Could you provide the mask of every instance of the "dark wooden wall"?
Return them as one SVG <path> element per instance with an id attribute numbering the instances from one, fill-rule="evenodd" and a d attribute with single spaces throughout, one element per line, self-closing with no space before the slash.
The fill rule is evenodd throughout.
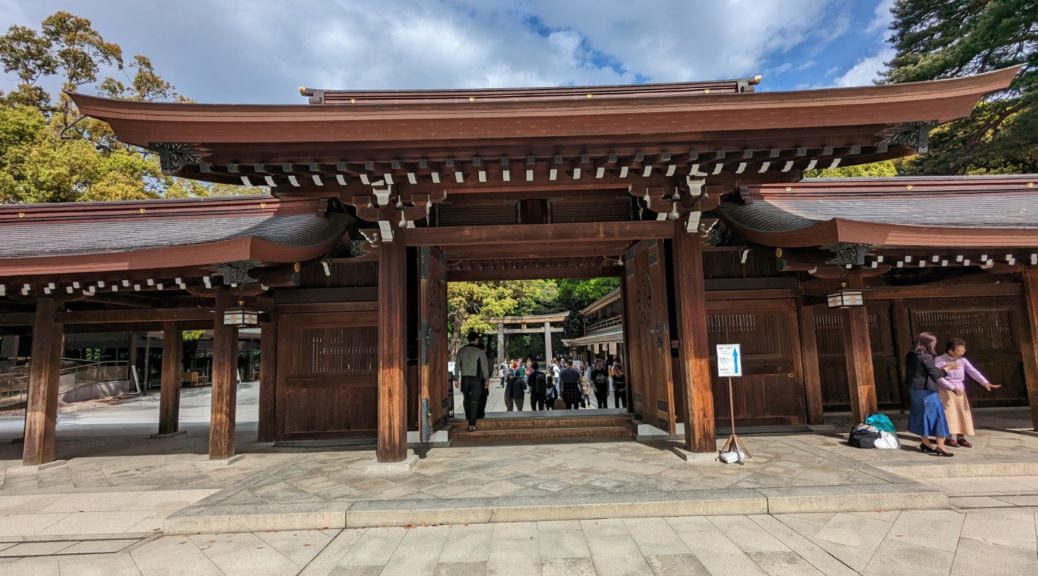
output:
<path id="1" fill-rule="evenodd" d="M 727 424 L 729 405 L 727 379 L 717 378 L 716 344 L 741 344 L 744 377 L 733 379 L 734 407 L 738 425 L 799 424 L 806 422 L 805 394 L 796 302 L 790 299 L 770 299 L 766 300 L 716 300 L 707 302 L 708 316 L 707 320 L 715 410 L 719 424 Z"/>
<path id="2" fill-rule="evenodd" d="M 993 382 L 1003 384 L 1003 388 L 989 393 L 979 387 L 967 386 L 967 392 L 973 406 L 1018 405 L 1027 403 L 1026 387 L 1019 347 L 1023 320 L 1021 299 L 1010 297 L 994 298 L 940 298 L 873 301 L 868 304 L 869 320 L 877 394 L 880 405 L 888 408 L 908 406 L 907 392 L 901 385 L 903 356 L 911 348 L 915 334 L 926 331 L 936 334 L 940 353 L 949 338 L 957 336 L 967 340 L 969 360 Z M 816 314 L 816 331 L 825 410 L 844 410 L 849 402 L 841 337 L 842 324 L 840 314 L 821 308 Z"/>

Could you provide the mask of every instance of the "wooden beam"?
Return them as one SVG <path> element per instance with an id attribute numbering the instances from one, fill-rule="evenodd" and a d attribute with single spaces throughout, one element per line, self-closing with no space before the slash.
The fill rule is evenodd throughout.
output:
<path id="1" fill-rule="evenodd" d="M 1035 430 L 1038 430 L 1038 346 L 1038 292 L 1038 269 L 1031 269 L 1022 271 L 1026 321 L 1025 329 L 1021 330 L 1020 345 L 1024 363 L 1026 387 L 1032 416 L 1032 424 Z"/>
<path id="2" fill-rule="evenodd" d="M 211 415 L 209 442 L 209 459 L 220 460 L 231 458 L 235 453 L 236 380 L 238 349 L 238 327 L 223 325 L 223 311 L 235 305 L 235 295 L 228 292 L 217 294 L 215 306 L 215 317 L 213 321 Z"/>
<path id="3" fill-rule="evenodd" d="M 207 308 L 183 307 L 181 308 L 164 308 L 117 310 L 84 310 L 59 313 L 58 318 L 63 324 L 117 323 L 179 322 L 184 321 L 214 321 L 214 310 Z"/>
<path id="4" fill-rule="evenodd" d="M 180 393 L 182 372 L 183 334 L 181 328 L 174 322 L 166 322 L 163 328 L 163 339 L 159 417 L 159 434 L 163 435 L 176 433 L 179 429 L 179 415 Z"/>
<path id="5" fill-rule="evenodd" d="M 337 287 L 333 288 L 300 288 L 274 291 L 274 305 L 318 302 L 359 302 L 376 301 L 378 296 L 377 287 Z"/>
<path id="6" fill-rule="evenodd" d="M 273 442 L 276 438 L 276 368 L 277 346 L 277 328 L 276 317 L 261 323 L 260 376 L 258 430 L 258 442 Z"/>
<path id="7" fill-rule="evenodd" d="M 677 335 L 679 342 L 679 366 L 680 374 L 675 380 L 684 384 L 685 388 L 680 396 L 683 400 L 682 410 L 685 423 L 685 449 L 695 452 L 709 453 L 716 451 L 714 403 L 709 361 L 708 335 L 705 321 L 707 317 L 702 250 L 702 242 L 698 235 L 686 232 L 684 222 L 678 220 L 673 223 L 666 223 L 672 228 L 673 240 L 672 252 L 674 287 L 674 305 L 677 318 Z"/>
<path id="8" fill-rule="evenodd" d="M 448 272 L 448 282 L 468 281 L 551 279 L 583 279 L 605 277 L 621 277 L 623 272 L 622 267 L 614 266 L 595 268 L 534 268 L 507 270 L 482 270 L 454 271 Z"/>
<path id="9" fill-rule="evenodd" d="M 63 348 L 63 326 L 56 321 L 57 305 L 55 299 L 37 299 L 32 339 L 31 357 L 29 371 L 29 388 L 27 397 L 24 429 L 23 464 L 29 466 L 45 464 L 54 460 L 57 413 L 57 399 L 60 382 L 60 365 Z"/>
<path id="10" fill-rule="evenodd" d="M 539 334 L 545 332 L 545 328 L 542 327 L 538 328 L 516 329 L 508 329 L 504 330 L 504 334 Z M 566 330 L 561 327 L 554 327 L 549 330 L 552 332 L 563 332 Z"/>
<path id="11" fill-rule="evenodd" d="M 408 246 L 451 246 L 501 242 L 505 238 L 514 243 L 537 244 L 566 241 L 590 243 L 621 240 L 662 239 L 670 237 L 674 225 L 667 221 L 623 221 L 618 222 L 507 225 L 461 226 L 419 228 L 409 230 L 406 241 Z"/>
<path id="12" fill-rule="evenodd" d="M 843 341 L 853 421 L 858 424 L 867 416 L 878 410 L 878 404 L 875 386 L 868 318 L 868 310 L 866 306 L 849 307 L 844 310 L 844 320 Z M 849 287 L 853 289 L 861 289 L 863 285 L 862 275 L 851 273 L 847 278 Z"/>
<path id="13" fill-rule="evenodd" d="M 816 306 L 804 306 L 798 302 L 799 314 L 799 324 L 804 385 L 808 424 L 823 424 L 823 396 L 816 336 L 815 316 Z"/>
<path id="14" fill-rule="evenodd" d="M 379 366 L 378 395 L 378 433 L 376 454 L 378 462 L 398 462 L 406 459 L 406 320 L 405 313 L 407 306 L 406 242 L 413 230 L 400 230 L 393 242 L 382 242 L 379 249 L 380 254 L 378 280 L 378 344 Z"/>
<path id="15" fill-rule="evenodd" d="M 31 312 L 15 312 L 13 313 L 4 313 L 0 314 L 0 326 L 34 326 L 36 315 Z"/>

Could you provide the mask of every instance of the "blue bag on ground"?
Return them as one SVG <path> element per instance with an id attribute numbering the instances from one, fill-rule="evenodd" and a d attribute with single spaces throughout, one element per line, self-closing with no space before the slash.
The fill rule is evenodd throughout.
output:
<path id="1" fill-rule="evenodd" d="M 888 432 L 892 434 L 896 434 L 895 428 L 889 417 L 881 413 L 877 413 L 867 417 L 864 421 L 865 424 L 873 426 L 882 431 Z"/>

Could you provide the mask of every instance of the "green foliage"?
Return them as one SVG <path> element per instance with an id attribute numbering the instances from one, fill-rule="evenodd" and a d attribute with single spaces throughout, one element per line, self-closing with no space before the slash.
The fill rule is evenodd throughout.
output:
<path id="1" fill-rule="evenodd" d="M 1038 52 L 1038 0 L 946 0 L 939 2 L 928 0 L 903 0 L 895 4 L 892 41 L 898 51 L 884 77 L 884 82 L 895 83 L 949 78 L 999 69 L 1020 64 L 1026 65 L 1008 90 L 992 96 L 976 107 L 970 116 L 942 127 L 931 134 L 929 154 L 903 163 L 903 171 L 914 174 L 957 174 L 1031 172 L 1038 170 Z"/>
<path id="2" fill-rule="evenodd" d="M 18 76 L 19 88 L 0 99 L 0 203 L 137 200 L 162 197 L 175 198 L 260 193 L 262 189 L 219 184 L 207 184 L 170 177 L 162 173 L 157 156 L 147 151 L 119 143 L 107 123 L 88 118 L 72 121 L 77 115 L 74 105 L 65 93 L 93 86 L 105 97 L 138 101 L 187 100 L 156 72 L 150 59 L 142 55 L 135 55 L 128 67 L 134 73 L 126 82 L 110 77 L 98 80 L 102 68 L 123 69 L 122 49 L 118 44 L 106 41 L 87 19 L 60 10 L 44 20 L 39 31 L 23 26 L 12 26 L 0 39 L 0 61 L 5 71 Z M 63 90 L 55 103 L 39 84 L 44 78 L 60 76 Z"/>
<path id="3" fill-rule="evenodd" d="M 583 308 L 605 295 L 620 285 L 620 279 L 613 277 L 604 277 L 584 280 L 557 280 L 559 291 L 559 300 L 566 302 L 566 306 L 576 307 L 572 309 L 578 310 Z"/>
<path id="4" fill-rule="evenodd" d="M 844 167 L 817 169 L 805 172 L 804 178 L 845 178 L 868 177 L 892 177 L 898 175 L 897 167 L 893 161 L 882 161 L 878 162 Z"/>
<path id="5" fill-rule="evenodd" d="M 558 288 L 554 280 L 531 280 L 527 281 L 462 282 L 453 282 L 448 285 L 448 323 L 450 356 L 454 357 L 468 331 L 474 330 L 482 334 L 496 334 L 496 325 L 490 322 L 491 318 L 504 316 L 537 313 L 548 303 L 554 300 L 558 294 Z"/>

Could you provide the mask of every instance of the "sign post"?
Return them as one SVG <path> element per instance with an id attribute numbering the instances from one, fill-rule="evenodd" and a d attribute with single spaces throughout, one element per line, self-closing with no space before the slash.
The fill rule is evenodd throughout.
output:
<path id="1" fill-rule="evenodd" d="M 751 457 L 749 451 L 737 436 L 735 431 L 734 408 L 734 401 L 732 377 L 742 377 L 742 361 L 740 344 L 717 344 L 717 356 L 718 376 L 728 378 L 728 389 L 730 413 L 730 436 L 721 449 L 721 453 L 736 452 L 738 463 L 742 464 L 744 453 L 747 458 Z"/>

